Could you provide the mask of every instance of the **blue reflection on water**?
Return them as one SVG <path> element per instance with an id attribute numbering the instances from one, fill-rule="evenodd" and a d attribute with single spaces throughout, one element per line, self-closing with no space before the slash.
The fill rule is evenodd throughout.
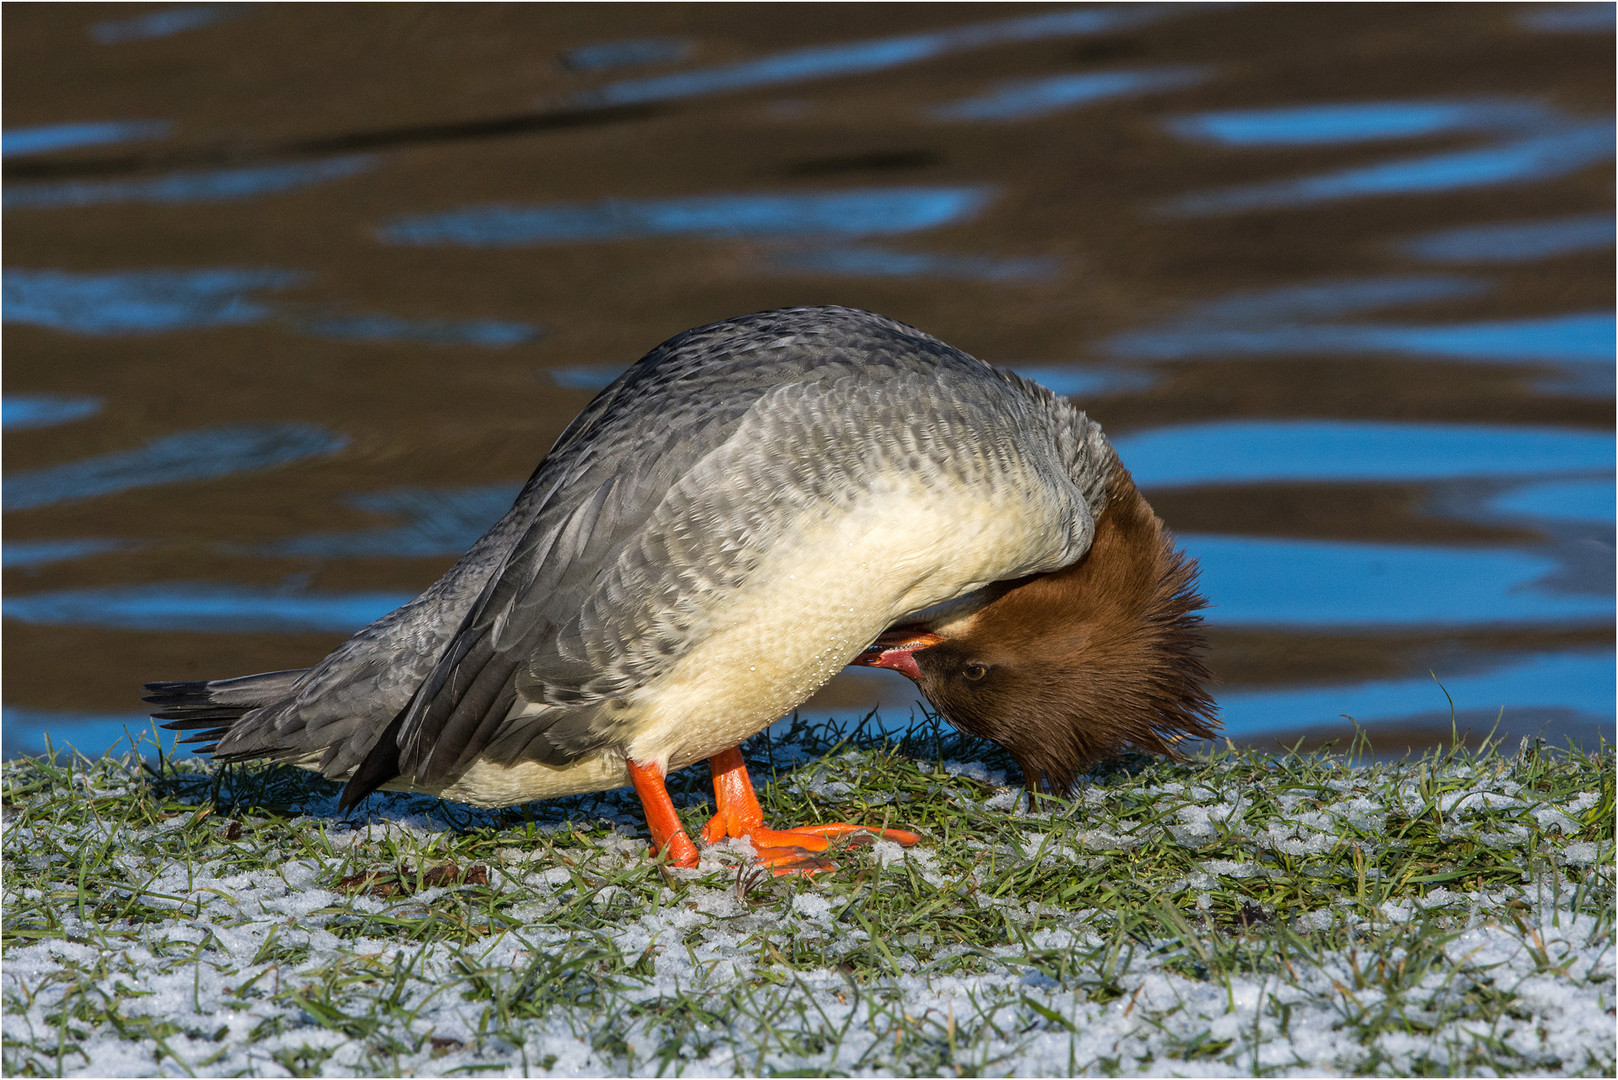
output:
<path id="1" fill-rule="evenodd" d="M 105 539 L 72 539 L 47 541 L 6 541 L 0 551 L 0 565 L 7 567 L 35 566 L 86 557 L 122 549 L 128 546 L 124 541 Z"/>
<path id="2" fill-rule="evenodd" d="M 1453 131 L 1527 128 L 1550 121 L 1553 115 L 1542 107 L 1526 103 L 1482 100 L 1478 101 L 1393 101 L 1296 106 L 1203 113 L 1170 119 L 1165 126 L 1180 136 L 1217 142 L 1224 145 L 1261 147 L 1306 146 L 1418 137 Z"/>
<path id="3" fill-rule="evenodd" d="M 1613 397 L 1617 389 L 1614 370 L 1593 366 L 1553 369 L 1543 377 L 1533 380 L 1532 387 L 1538 393 L 1549 395 L 1563 395 L 1581 397 Z"/>
<path id="4" fill-rule="evenodd" d="M 549 369 L 547 373 L 557 386 L 566 389 L 590 391 L 598 391 L 605 388 L 628 369 L 628 365 L 618 364 L 598 364 L 594 365 L 576 365 Z"/>
<path id="5" fill-rule="evenodd" d="M 5 477 L 2 501 L 6 510 L 24 510 L 147 486 L 216 478 L 240 472 L 266 468 L 339 451 L 348 443 L 347 438 L 304 423 L 275 424 L 198 429 L 156 439 L 139 449 L 118 452 Z"/>
<path id="6" fill-rule="evenodd" d="M 1493 717 L 1503 709 L 1507 724 L 1521 711 L 1567 710 L 1586 723 L 1597 723 L 1610 734 L 1615 690 L 1614 659 L 1610 653 L 1561 653 L 1532 656 L 1486 672 L 1452 675 L 1437 671 L 1438 683 L 1431 676 L 1363 683 L 1220 693 L 1219 702 L 1228 733 L 1238 737 L 1324 726 L 1349 730 L 1348 715 L 1365 725 L 1404 720 L 1424 715 L 1448 720 L 1451 698 L 1456 711 Z M 1565 724 L 1555 721 L 1545 730 L 1548 738 L 1557 742 Z"/>
<path id="7" fill-rule="evenodd" d="M 580 103 L 596 105 L 623 105 L 675 99 L 697 95 L 879 71 L 962 50 L 998 44 L 1098 33 L 1142 25 L 1190 9 L 1180 5 L 1146 3 L 1061 10 L 957 27 L 948 30 L 805 48 L 722 66 L 615 83 L 578 95 Z"/>
<path id="8" fill-rule="evenodd" d="M 1020 365 L 1009 365 L 1019 374 L 1034 381 L 1064 397 L 1088 397 L 1137 392 L 1147 389 L 1156 379 L 1151 372 L 1072 365 Z"/>
<path id="9" fill-rule="evenodd" d="M 74 207 L 127 202 L 165 204 L 235 201 L 295 190 L 358 174 L 373 166 L 375 159 L 364 154 L 316 161 L 204 171 L 178 172 L 149 179 L 105 181 L 69 181 L 51 184 L 7 185 L 1 197 L 5 209 Z"/>
<path id="10" fill-rule="evenodd" d="M 1276 322 L 1331 315 L 1339 315 L 1397 305 L 1465 298 L 1487 293 L 1491 286 L 1474 278 L 1452 275 L 1424 274 L 1324 281 L 1261 291 L 1234 294 L 1198 307 L 1177 323 L 1249 326 L 1263 326 Z"/>
<path id="11" fill-rule="evenodd" d="M 351 633 L 413 599 L 415 595 L 379 592 L 313 593 L 205 582 L 172 582 L 8 595 L 3 610 L 3 617 L 33 624 L 98 626 L 119 629 L 224 633 L 247 632 L 318 632 Z"/>
<path id="12" fill-rule="evenodd" d="M 128 141 L 158 139 L 168 134 L 173 125 L 167 121 L 107 121 L 60 124 L 9 130 L 0 135 L 0 157 L 18 157 L 86 146 Z"/>
<path id="13" fill-rule="evenodd" d="M 1496 223 L 1437 231 L 1406 241 L 1400 247 L 1416 257 L 1443 262 L 1479 262 L 1502 263 L 1533 261 L 1569 253 L 1598 250 L 1613 246 L 1618 223 L 1612 214 L 1599 213 L 1537 221 Z"/>
<path id="14" fill-rule="evenodd" d="M 522 485 L 501 484 L 459 489 L 404 488 L 351 497 L 346 502 L 367 512 L 405 518 L 401 524 L 374 529 L 304 535 L 260 546 L 255 550 L 267 555 L 422 557 L 463 554 L 487 529 L 510 509 Z"/>
<path id="15" fill-rule="evenodd" d="M 103 400 L 97 397 L 50 394 L 8 394 L 0 398 L 0 427 L 8 431 L 48 427 L 71 422 L 96 414 L 102 408 Z"/>
<path id="16" fill-rule="evenodd" d="M 992 190 L 986 187 L 925 188 L 917 187 L 764 195 L 716 195 L 661 199 L 611 199 L 598 202 L 531 206 L 484 206 L 400 219 L 380 230 L 382 240 L 411 244 L 457 244 L 478 247 L 507 247 L 665 236 L 745 237 L 817 234 L 840 235 L 889 235 L 936 227 L 969 218 L 987 206 Z"/>
<path id="17" fill-rule="evenodd" d="M 1058 259 L 1046 257 L 1014 257 L 1006 258 L 909 252 L 859 245 L 804 248 L 778 253 L 771 261 L 771 268 L 780 271 L 807 271 L 850 276 L 932 278 L 948 278 L 1003 283 L 1010 283 L 1050 279 L 1058 274 L 1061 264 Z"/>
<path id="18" fill-rule="evenodd" d="M 260 269 L 148 270 L 84 275 L 65 271 L 6 268 L 3 273 L 3 304 L 0 315 L 5 321 L 89 334 L 148 333 L 199 327 L 253 323 L 265 317 L 269 309 L 247 296 L 252 290 L 289 288 L 305 276 L 292 271 Z"/>
<path id="19" fill-rule="evenodd" d="M 1005 121 L 1035 118 L 1065 109 L 1122 96 L 1180 88 L 1196 84 L 1206 78 L 1206 69 L 1186 67 L 1160 68 L 1067 74 L 1001 83 L 988 94 L 934 107 L 928 113 L 936 119 Z"/>
<path id="20" fill-rule="evenodd" d="M 1569 3 L 1536 3 L 1524 5 L 1518 15 L 1518 24 L 1528 29 L 1546 32 L 1612 32 L 1615 28 L 1615 5 L 1609 2 L 1573 2 Z"/>
<path id="21" fill-rule="evenodd" d="M 573 48 L 562 55 L 561 62 L 565 67 L 579 71 L 599 71 L 617 68 L 679 61 L 689 55 L 691 47 L 688 41 L 675 38 L 641 38 L 602 42 Z"/>
<path id="22" fill-rule="evenodd" d="M 1207 214 L 1302 206 L 1350 198 L 1449 191 L 1489 185 L 1536 182 L 1566 175 L 1613 157 L 1613 129 L 1610 122 L 1571 124 L 1551 133 L 1518 139 L 1498 146 L 1450 152 L 1353 168 L 1311 177 L 1241 186 L 1178 198 L 1165 206 L 1168 211 L 1189 214 Z"/>
<path id="23" fill-rule="evenodd" d="M 487 320 L 406 319 L 378 314 L 316 316 L 296 321 L 299 329 L 315 335 L 342 340 L 384 342 L 404 341 L 430 344 L 508 347 L 537 340 L 543 336 L 543 329 L 527 324 Z"/>
<path id="24" fill-rule="evenodd" d="M 1302 420 L 1298 421 L 1218 421 L 1148 430 L 1113 438 L 1118 451 L 1140 485 L 1164 487 L 1201 484 L 1300 481 L 1400 481 L 1523 476 L 1585 472 L 1611 473 L 1614 460 L 1614 437 L 1610 431 L 1481 425 Z"/>
<path id="25" fill-rule="evenodd" d="M 163 37 L 213 24 L 242 14 L 259 5 L 251 3 L 200 3 L 160 9 L 127 19 L 95 23 L 89 30 L 90 36 L 100 44 L 115 44 Z"/>
<path id="26" fill-rule="evenodd" d="M 276 314 L 272 308 L 249 295 L 255 290 L 287 288 L 305 281 L 308 275 L 293 271 L 264 269 L 146 270 L 98 274 L 45 270 L 8 269 L 4 270 L 4 320 L 87 334 L 147 333 L 260 322 Z M 282 324 L 314 335 L 344 340 L 508 347 L 540 339 L 544 329 L 521 323 L 492 320 L 409 319 L 374 313 L 288 315 Z"/>
<path id="27" fill-rule="evenodd" d="M 1341 336 L 1344 347 L 1399 351 L 1429 357 L 1487 361 L 1541 360 L 1609 363 L 1614 359 L 1617 324 L 1613 313 L 1597 311 L 1518 320 L 1440 325 L 1370 325 L 1362 327 L 1321 327 L 1317 330 Z M 1358 333 L 1341 333 L 1352 329 Z"/>
<path id="28" fill-rule="evenodd" d="M 1610 312 L 1581 312 L 1518 320 L 1446 324 L 1357 323 L 1343 324 L 1303 321 L 1314 317 L 1363 311 L 1396 304 L 1464 297 L 1487 291 L 1488 285 L 1466 278 L 1428 275 L 1327 282 L 1223 298 L 1158 327 L 1116 335 L 1102 346 L 1116 356 L 1156 359 L 1184 359 L 1207 356 L 1313 353 L 1394 352 L 1439 359 L 1492 362 L 1610 363 L 1614 354 L 1614 322 Z"/>
<path id="29" fill-rule="evenodd" d="M 1182 535 L 1179 539 L 1202 566 L 1199 590 L 1214 600 L 1206 616 L 1212 625 L 1355 627 L 1396 626 L 1448 626 L 1581 621 L 1611 622 L 1616 610 L 1610 588 L 1589 594 L 1552 591 L 1534 586 L 1559 570 L 1553 558 L 1518 550 L 1430 547 L 1248 537 Z"/>
<path id="30" fill-rule="evenodd" d="M 43 756 L 47 749 L 47 734 L 50 747 L 60 752 L 70 748 L 89 758 L 99 758 L 114 749 L 129 750 L 132 741 L 140 741 L 147 753 L 155 751 L 155 740 L 160 737 L 165 754 L 181 757 L 191 756 L 192 750 L 185 747 L 174 748 L 178 733 L 159 732 L 149 716 L 137 713 L 97 714 L 4 706 L 0 711 L 1 753 L 7 759 L 22 756 Z"/>
<path id="31" fill-rule="evenodd" d="M 1615 516 L 1615 488 L 1612 479 L 1553 480 L 1519 486 L 1488 501 L 1485 509 L 1495 514 L 1519 518 L 1530 518 L 1542 521 L 1612 523 Z"/>
<path id="32" fill-rule="evenodd" d="M 1615 317 L 1610 312 L 1588 312 L 1519 320 L 1431 325 L 1413 324 L 1302 325 L 1255 328 L 1186 326 L 1128 333 L 1111 339 L 1105 347 L 1114 355 L 1138 358 L 1171 359 L 1249 354 L 1393 352 L 1430 358 L 1488 362 L 1547 361 L 1608 364 L 1614 357 Z"/>

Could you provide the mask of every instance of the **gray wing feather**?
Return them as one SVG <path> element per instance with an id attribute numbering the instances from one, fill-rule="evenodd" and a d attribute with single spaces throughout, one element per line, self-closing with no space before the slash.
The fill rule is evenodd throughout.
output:
<path id="1" fill-rule="evenodd" d="M 633 455 L 597 455 L 579 475 L 573 476 L 512 549 L 511 556 L 478 599 L 461 631 L 425 682 L 400 735 L 401 773 L 428 784 L 456 774 L 487 750 L 516 700 L 518 671 L 525 663 L 544 677 L 525 683 L 534 700 L 553 707 L 550 724 L 534 723 L 523 747 L 506 747 L 500 756 L 525 754 L 558 765 L 600 746 L 601 738 L 576 736 L 590 724 L 561 725 L 552 741 L 543 738 L 546 729 L 564 721 L 569 710 L 587 708 L 629 687 L 623 675 L 603 666 L 599 654 L 584 642 L 577 628 L 604 607 L 625 610 L 630 603 L 620 582 L 598 590 L 597 578 L 640 531 L 676 478 L 733 429 L 740 417 L 699 425 L 694 438 L 667 432 Z"/>

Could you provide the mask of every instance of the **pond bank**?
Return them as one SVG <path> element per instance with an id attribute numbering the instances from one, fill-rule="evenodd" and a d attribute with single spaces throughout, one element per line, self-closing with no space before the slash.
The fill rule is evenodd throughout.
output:
<path id="1" fill-rule="evenodd" d="M 748 752 L 769 816 L 899 823 L 928 837 L 908 852 L 886 842 L 842 854 L 839 871 L 807 881 L 750 874 L 741 851 L 709 848 L 698 871 L 664 870 L 646 860 L 644 827 L 627 791 L 483 813 L 417 796 L 374 797 L 352 821 L 335 815 L 335 787 L 291 770 L 215 770 L 195 761 L 24 759 L 4 763 L 4 1070 L 7 1075 L 421 1075 L 1044 1074 L 1612 1074 L 1614 1067 L 1614 752 L 1550 754 L 1536 744 L 1358 764 L 1343 752 L 1279 757 L 1229 749 L 1180 763 L 1134 758 L 1087 776 L 1074 800 L 1028 813 L 1001 760 L 945 734 L 893 744 L 859 736 L 832 746 L 804 728 Z M 689 825 L 703 819 L 703 770 L 686 770 L 671 786 Z"/>

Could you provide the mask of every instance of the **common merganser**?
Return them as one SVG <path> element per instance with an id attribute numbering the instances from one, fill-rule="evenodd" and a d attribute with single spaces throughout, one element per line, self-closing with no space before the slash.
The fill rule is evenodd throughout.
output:
<path id="1" fill-rule="evenodd" d="M 284 761 L 346 782 L 339 804 L 346 810 L 378 787 L 423 792 L 484 807 L 635 785 L 658 853 L 682 867 L 699 860 L 663 786 L 668 771 L 710 759 L 718 809 L 702 838 L 749 837 L 764 864 L 792 870 L 854 824 L 767 830 L 737 745 L 800 703 L 851 660 L 889 658 L 939 670 L 919 681 L 953 720 L 1009 744 L 1033 772 L 1060 781 L 1070 754 L 1041 758 L 1021 732 L 1047 733 L 1034 718 L 1050 698 L 1031 680 L 987 712 L 961 695 L 947 645 L 866 651 L 889 628 L 928 616 L 931 636 L 974 648 L 1005 612 L 1046 594 L 1036 581 L 1012 590 L 1002 583 L 1075 566 L 1118 504 L 1118 458 L 1096 423 L 1048 390 L 886 317 L 838 306 L 766 311 L 690 330 L 661 344 L 596 397 L 563 433 L 505 515 L 423 595 L 361 630 L 314 667 L 218 681 L 150 683 L 146 701 L 221 761 Z M 1099 680 L 1082 647 L 1062 677 L 1084 680 L 1104 712 L 1112 693 L 1129 700 L 1137 652 L 1095 657 L 1113 675 Z M 1155 541 L 1130 531 L 1054 582 L 1093 581 L 1081 593 L 1106 592 L 1111 562 Z M 1192 655 L 1182 681 L 1202 702 L 1189 622 L 1158 647 L 1167 668 Z M 1106 609 L 1148 623 L 1163 617 L 1149 602 Z M 1155 597 L 1163 584 L 1128 571 L 1119 586 Z M 1128 736 L 1153 746 L 1151 732 L 1175 726 L 1163 717 Z M 1025 635 L 1005 638 L 1033 658 L 1047 653 Z M 1058 599 L 1050 642 L 1066 642 Z M 871 830 L 904 844 L 919 838 L 902 830 Z M 1175 589 L 1169 606 L 1186 606 L 1187 589 Z"/>

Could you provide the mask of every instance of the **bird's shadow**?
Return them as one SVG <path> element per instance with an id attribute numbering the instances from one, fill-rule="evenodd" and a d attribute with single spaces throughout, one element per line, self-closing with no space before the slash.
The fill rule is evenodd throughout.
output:
<path id="1" fill-rule="evenodd" d="M 342 784 L 290 765 L 215 762 L 202 769 L 161 755 L 144 763 L 147 782 L 156 796 L 191 805 L 207 805 L 220 817 L 251 815 L 314 818 L 357 829 L 379 821 L 459 834 L 488 830 L 571 828 L 590 823 L 622 827 L 633 833 L 645 830 L 639 799 L 629 787 L 495 808 L 478 808 L 419 793 L 377 791 L 346 813 L 337 806 Z M 987 772 L 1017 776 L 1015 761 L 997 745 L 957 731 L 930 711 L 899 734 L 882 727 L 874 711 L 856 722 L 812 721 L 796 713 L 743 744 L 743 753 L 755 777 L 767 783 L 792 779 L 792 774 L 846 751 L 881 751 L 920 761 L 981 764 Z M 667 788 L 678 810 L 712 808 L 712 788 L 708 769 L 698 766 L 679 770 L 667 778 Z"/>

